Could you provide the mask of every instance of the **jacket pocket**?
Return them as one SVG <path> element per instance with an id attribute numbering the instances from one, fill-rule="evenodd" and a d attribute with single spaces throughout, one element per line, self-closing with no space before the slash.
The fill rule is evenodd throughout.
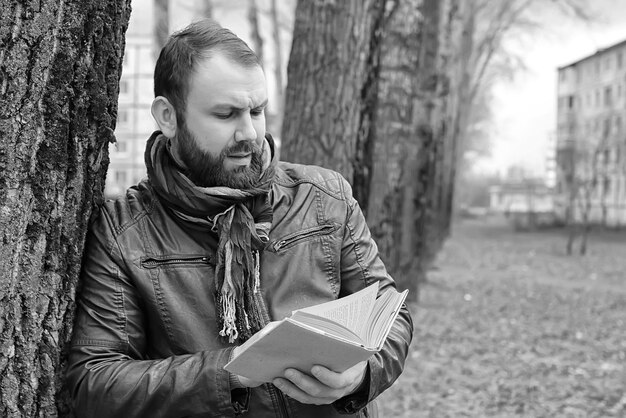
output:
<path id="1" fill-rule="evenodd" d="M 205 255 L 168 255 L 164 256 L 155 256 L 143 257 L 140 262 L 142 268 L 149 269 L 153 269 L 161 267 L 186 266 L 214 264 L 212 257 Z"/>
<path id="2" fill-rule="evenodd" d="M 269 250 L 275 252 L 291 247 L 303 241 L 317 236 L 328 235 L 339 229 L 340 225 L 338 224 L 326 224 L 304 229 L 287 235 L 271 242 L 268 247 Z"/>

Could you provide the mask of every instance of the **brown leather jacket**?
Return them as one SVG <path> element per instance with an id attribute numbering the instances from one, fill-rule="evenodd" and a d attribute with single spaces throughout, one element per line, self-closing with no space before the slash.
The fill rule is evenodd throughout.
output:
<path id="1" fill-rule="evenodd" d="M 369 359 L 366 384 L 356 393 L 326 406 L 305 405 L 286 397 L 270 383 L 248 390 L 231 390 L 228 372 L 223 369 L 233 348 L 217 336 L 214 302 L 214 255 L 216 236 L 204 227 L 175 220 L 161 204 L 147 182 L 142 182 L 122 199 L 104 204 L 90 227 L 83 267 L 78 309 L 67 375 L 77 417 L 233 417 L 297 417 L 374 416 L 372 400 L 392 384 L 401 373 L 412 335 L 412 322 L 405 305 L 390 333 L 383 350 Z M 381 290 L 395 285 L 378 256 L 377 249 L 347 182 L 337 173 L 317 167 L 289 164 L 280 162 L 270 196 L 274 212 L 269 248 L 262 254 L 261 266 L 262 289 L 270 318 L 276 320 L 290 315 L 292 310 L 334 299 L 361 289 L 375 281 L 380 281 Z"/>

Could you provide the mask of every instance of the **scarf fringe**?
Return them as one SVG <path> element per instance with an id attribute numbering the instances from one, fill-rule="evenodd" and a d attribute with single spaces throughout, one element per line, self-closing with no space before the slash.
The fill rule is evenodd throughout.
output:
<path id="1" fill-rule="evenodd" d="M 236 310 L 235 299 L 233 294 L 222 294 L 221 303 L 221 310 L 223 322 L 223 326 L 219 333 L 219 336 L 226 337 L 227 335 L 229 343 L 235 342 L 239 336 L 239 333 L 236 324 Z"/>

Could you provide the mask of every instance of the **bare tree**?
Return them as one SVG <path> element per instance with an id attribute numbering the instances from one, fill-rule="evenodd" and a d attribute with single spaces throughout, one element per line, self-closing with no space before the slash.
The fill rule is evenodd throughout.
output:
<path id="1" fill-rule="evenodd" d="M 465 81 L 458 86 L 460 105 L 458 107 L 457 124 L 454 128 L 457 139 L 459 160 L 458 164 L 459 170 L 464 167 L 461 160 L 468 150 L 484 154 L 487 148 L 484 138 L 489 134 L 471 135 L 478 125 L 483 124 L 490 119 L 490 112 L 484 112 L 484 105 L 477 105 L 490 98 L 490 91 L 495 81 L 505 78 L 511 78 L 515 73 L 525 70 L 525 65 L 521 57 L 505 47 L 507 41 L 529 33 L 538 33 L 545 29 L 546 23 L 542 18 L 547 12 L 555 13 L 559 11 L 575 18 L 590 21 L 592 18 L 583 0 L 556 0 L 549 2 L 542 2 L 538 0 L 512 0 L 508 1 L 490 0 L 473 0 L 465 4 L 464 35 L 464 46 L 458 51 L 465 63 Z"/>
<path id="2" fill-rule="evenodd" d="M 567 208 L 567 216 L 568 238 L 566 244 L 566 251 L 568 255 L 573 254 L 573 247 L 576 240 L 580 237 L 579 255 L 586 254 L 588 246 L 588 238 L 591 227 L 591 221 L 590 216 L 594 206 L 594 202 L 597 198 L 601 175 L 601 168 L 600 159 L 603 154 L 603 144 L 599 143 L 595 145 L 583 141 L 571 142 L 568 149 L 560 149 L 561 160 L 559 163 L 564 175 L 568 203 Z"/>
<path id="3" fill-rule="evenodd" d="M 0 10 L 1 27 L 7 30 L 0 31 L 0 258 L 0 300 L 0 365 L 1 377 L 0 417 L 52 417 L 68 415 L 68 407 L 62 392 L 64 350 L 70 337 L 74 314 L 74 297 L 88 221 L 95 203 L 103 198 L 104 180 L 108 163 L 108 144 L 115 141 L 113 134 L 117 110 L 118 84 L 121 70 L 125 34 L 130 13 L 130 0 L 87 2 L 81 0 L 21 2 L 3 0 Z"/>

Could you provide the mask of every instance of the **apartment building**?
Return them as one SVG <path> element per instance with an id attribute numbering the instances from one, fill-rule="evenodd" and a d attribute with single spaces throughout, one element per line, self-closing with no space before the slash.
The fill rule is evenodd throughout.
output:
<path id="1" fill-rule="evenodd" d="M 563 212 L 570 212 L 579 222 L 586 214 L 591 222 L 611 226 L 626 226 L 626 39 L 568 65 L 558 68 L 558 97 L 556 151 L 556 189 Z"/>
<path id="2" fill-rule="evenodd" d="M 153 73 L 156 60 L 154 55 L 155 45 L 153 30 L 153 10 L 152 1 L 133 1 L 133 9 L 128 29 L 126 35 L 126 42 L 122 73 L 119 86 L 118 113 L 115 131 L 117 142 L 111 145 L 109 150 L 110 162 L 106 180 L 105 193 L 106 197 L 114 197 L 124 193 L 129 186 L 136 183 L 146 176 L 144 157 L 145 144 L 149 135 L 157 128 L 150 114 L 150 108 L 153 97 Z"/>

